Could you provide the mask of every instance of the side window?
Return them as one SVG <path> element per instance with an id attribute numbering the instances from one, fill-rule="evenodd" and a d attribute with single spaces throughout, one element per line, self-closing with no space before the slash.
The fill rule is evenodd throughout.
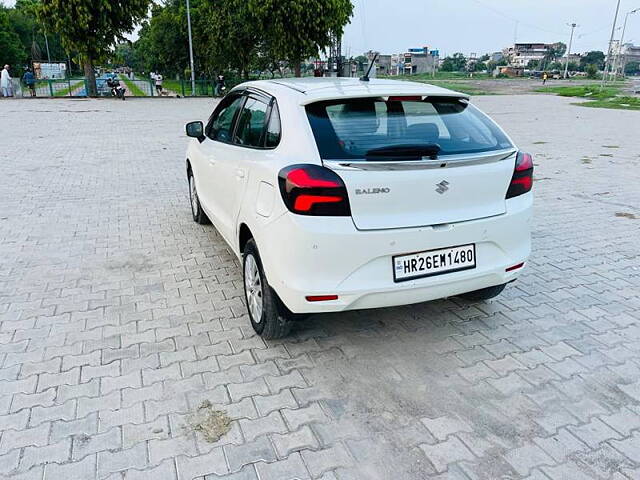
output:
<path id="1" fill-rule="evenodd" d="M 258 147 L 263 147 L 263 136 L 266 120 L 267 104 L 253 97 L 248 97 L 238 117 L 236 131 L 234 139 L 234 143 L 245 146 Z"/>
<path id="2" fill-rule="evenodd" d="M 265 147 L 270 148 L 274 148 L 279 144 L 281 133 L 281 127 L 279 111 L 277 104 L 274 101 L 266 134 Z"/>
<path id="3" fill-rule="evenodd" d="M 234 98 L 229 98 L 228 103 L 221 108 L 218 112 L 213 115 L 209 127 L 208 136 L 213 140 L 224 142 L 231 142 L 231 138 L 233 133 L 233 122 L 236 113 L 244 101 L 244 97 L 239 96 Z"/>

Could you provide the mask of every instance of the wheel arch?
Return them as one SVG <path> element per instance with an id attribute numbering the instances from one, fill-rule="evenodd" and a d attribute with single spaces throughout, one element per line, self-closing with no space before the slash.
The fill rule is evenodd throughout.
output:
<path id="1" fill-rule="evenodd" d="M 238 250 L 241 255 L 244 253 L 245 246 L 250 239 L 255 238 L 249 227 L 248 227 L 246 223 L 241 223 L 238 230 Z"/>

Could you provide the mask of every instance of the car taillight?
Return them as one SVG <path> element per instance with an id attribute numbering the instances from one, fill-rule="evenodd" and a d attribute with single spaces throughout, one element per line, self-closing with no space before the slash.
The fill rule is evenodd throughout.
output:
<path id="1" fill-rule="evenodd" d="M 279 186 L 284 203 L 290 211 L 301 215 L 320 216 L 350 216 L 351 212 L 346 187 L 341 178 L 333 171 L 321 166 L 309 164 L 299 164 L 284 168 L 279 173 Z"/>
<path id="2" fill-rule="evenodd" d="M 518 152 L 517 154 L 514 172 L 506 195 L 506 199 L 512 198 L 528 192 L 532 189 L 533 181 L 533 159 L 531 155 L 523 152 Z"/>

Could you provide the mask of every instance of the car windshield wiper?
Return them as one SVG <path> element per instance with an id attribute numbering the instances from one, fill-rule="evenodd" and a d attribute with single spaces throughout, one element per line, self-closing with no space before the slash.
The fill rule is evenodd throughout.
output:
<path id="1" fill-rule="evenodd" d="M 377 148 L 369 150 L 365 154 L 365 159 L 373 161 L 380 161 L 392 159 L 413 160 L 421 160 L 425 157 L 436 160 L 441 149 L 441 147 L 437 144 L 406 144 L 404 145 L 396 145 Z"/>

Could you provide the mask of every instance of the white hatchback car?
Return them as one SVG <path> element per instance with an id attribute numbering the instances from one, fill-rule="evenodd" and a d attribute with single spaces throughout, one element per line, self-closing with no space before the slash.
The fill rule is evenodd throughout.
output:
<path id="1" fill-rule="evenodd" d="M 200 224 L 210 220 L 242 262 L 246 300 L 253 329 L 267 339 L 285 336 L 295 315 L 394 306 L 459 295 L 477 301 L 497 296 L 522 271 L 531 249 L 533 161 L 530 155 L 519 151 L 507 135 L 495 123 L 473 106 L 465 95 L 422 83 L 334 78 L 314 78 L 247 82 L 231 90 L 215 109 L 207 123 L 193 122 L 186 125 L 187 134 L 194 138 L 188 146 L 186 163 L 193 219 Z"/>

